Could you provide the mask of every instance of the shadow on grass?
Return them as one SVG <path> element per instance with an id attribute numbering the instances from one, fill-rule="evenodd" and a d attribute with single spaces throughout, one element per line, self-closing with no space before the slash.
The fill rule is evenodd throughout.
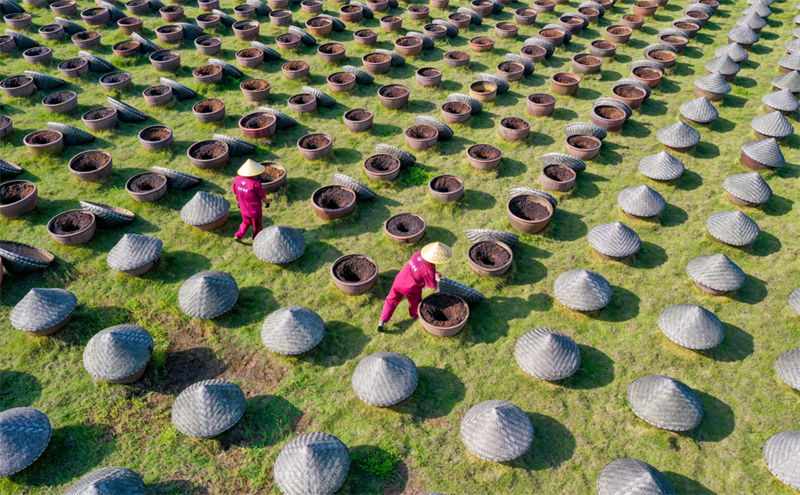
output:
<path id="1" fill-rule="evenodd" d="M 581 215 L 557 208 L 547 231 L 546 236 L 559 241 L 570 241 L 578 239 L 586 235 L 588 229 L 585 223 L 581 219 Z"/>
<path id="2" fill-rule="evenodd" d="M 4 410 L 16 407 L 25 407 L 29 406 L 40 397 L 42 389 L 42 385 L 36 377 L 28 373 L 9 370 L 0 370 L 0 410 Z"/>
<path id="3" fill-rule="evenodd" d="M 602 321 L 619 322 L 630 320 L 639 314 L 639 305 L 641 301 L 639 297 L 632 292 L 621 287 L 612 285 L 612 297 L 610 303 L 604 308 L 595 312 L 587 312 L 586 314 Z"/>
<path id="4" fill-rule="evenodd" d="M 104 458 L 116 449 L 116 439 L 110 427 L 103 425 L 86 423 L 63 426 L 53 429 L 49 444 L 40 458 L 29 467 L 10 478 L 15 482 L 29 486 L 55 486 L 63 484 L 82 476 L 101 463 Z"/>
<path id="5" fill-rule="evenodd" d="M 171 479 L 173 480 L 162 481 L 148 485 L 151 493 L 154 493 L 168 495 L 208 495 L 210 492 L 204 487 L 195 484 L 188 480 L 180 479 Z"/>
<path id="6" fill-rule="evenodd" d="M 688 215 L 686 211 L 675 205 L 668 203 L 660 216 L 660 222 L 663 227 L 674 227 L 682 224 L 688 220 Z"/>
<path id="7" fill-rule="evenodd" d="M 511 467 L 524 469 L 528 471 L 533 470 L 540 470 L 557 467 L 568 460 L 573 456 L 576 443 L 574 437 L 565 426 L 558 421 L 548 416 L 536 413 L 528 413 L 534 428 L 534 442 L 530 449 L 521 457 L 513 461 L 502 463 Z"/>
<path id="8" fill-rule="evenodd" d="M 95 333 L 104 328 L 125 323 L 130 323 L 132 320 L 132 312 L 126 308 L 110 306 L 95 307 L 87 308 L 79 304 L 75 311 L 73 312 L 71 320 L 60 330 L 49 337 L 69 345 L 85 345 L 88 341 Z"/>
<path id="9" fill-rule="evenodd" d="M 293 426 L 298 418 L 303 414 L 301 410 L 282 397 L 271 395 L 258 395 L 247 400 L 247 406 L 244 414 L 240 421 L 231 429 L 219 436 L 216 440 L 222 449 L 226 450 L 233 446 L 248 447 L 266 447 L 277 444 L 292 434 Z"/>
<path id="10" fill-rule="evenodd" d="M 784 197 L 773 194 L 771 200 L 763 206 L 763 210 L 767 215 L 774 216 L 781 216 L 791 211 L 794 201 Z"/>
<path id="11" fill-rule="evenodd" d="M 746 304 L 756 304 L 765 299 L 767 295 L 766 282 L 754 276 L 747 274 L 744 286 L 736 292 L 735 299 Z"/>
<path id="12" fill-rule="evenodd" d="M 614 364 L 613 360 L 600 350 L 590 346 L 578 344 L 581 357 L 581 362 L 579 368 L 574 375 L 564 380 L 555 382 L 560 384 L 566 388 L 575 389 L 590 389 L 602 387 L 610 383 L 614 380 Z"/>
<path id="13" fill-rule="evenodd" d="M 338 493 L 389 493 L 385 490 L 387 485 L 392 487 L 391 493 L 399 493 L 403 491 L 408 477 L 408 468 L 400 457 L 398 452 L 390 452 L 380 447 L 369 445 L 359 445 L 349 448 L 351 467 L 346 481 Z"/>
<path id="14" fill-rule="evenodd" d="M 728 323 L 723 323 L 724 329 L 724 339 L 717 347 L 707 350 L 697 351 L 698 354 L 723 362 L 730 362 L 739 361 L 744 359 L 753 353 L 754 348 L 753 337 L 748 333 L 736 326 Z"/>
<path id="15" fill-rule="evenodd" d="M 782 244 L 777 237 L 764 231 L 761 231 L 759 236 L 753 244 L 742 249 L 743 251 L 753 255 L 761 257 L 770 255 L 780 251 L 782 246 Z"/>
<path id="16" fill-rule="evenodd" d="M 325 333 L 323 339 L 314 349 L 298 358 L 303 361 L 326 367 L 336 366 L 359 355 L 369 339 L 361 329 L 342 321 L 325 321 Z"/>
<path id="17" fill-rule="evenodd" d="M 716 495 L 716 492 L 709 489 L 697 481 L 676 473 L 668 471 L 664 471 L 663 473 L 674 487 L 675 493 L 699 495 Z"/>
<path id="18" fill-rule="evenodd" d="M 695 390 L 703 406 L 704 413 L 703 418 L 699 426 L 684 435 L 697 441 L 714 442 L 721 441 L 732 433 L 735 427 L 735 420 L 733 411 L 730 406 L 718 399 L 701 391 Z"/>
<path id="19" fill-rule="evenodd" d="M 677 189 L 687 191 L 696 189 L 702 185 L 703 181 L 702 177 L 698 174 L 686 168 L 681 176 L 677 181 Z"/>
<path id="20" fill-rule="evenodd" d="M 279 307 L 271 296 L 273 292 L 263 287 L 253 286 L 239 288 L 239 297 L 233 311 L 230 311 L 214 319 L 215 323 L 224 328 L 238 328 L 244 325 L 250 325 L 263 318 L 269 313 L 275 310 Z"/>
<path id="21" fill-rule="evenodd" d="M 409 414 L 414 421 L 422 421 L 445 416 L 451 412 L 454 406 L 462 400 L 466 390 L 462 381 L 453 373 L 447 370 L 428 366 L 422 366 L 417 368 L 419 379 L 417 387 L 411 397 L 401 403 L 388 408 L 402 414 Z"/>
<path id="22" fill-rule="evenodd" d="M 153 269 L 141 277 L 146 280 L 157 280 L 167 283 L 173 283 L 184 280 L 198 272 L 211 269 L 211 262 L 204 256 L 198 253 L 187 251 L 164 251 L 160 257 L 158 262 Z"/>
<path id="23" fill-rule="evenodd" d="M 648 242 L 642 242 L 640 249 L 635 255 L 622 261 L 627 265 L 636 268 L 652 269 L 662 265 L 667 262 L 668 258 L 665 250 L 658 245 Z"/>
<path id="24" fill-rule="evenodd" d="M 199 381 L 216 378 L 226 371 L 228 367 L 224 361 L 218 357 L 214 350 L 208 347 L 194 347 L 186 349 L 169 351 L 165 354 L 163 370 L 150 368 L 139 382 L 133 386 L 134 389 L 153 390 L 166 395 L 177 394 L 188 386 Z"/>
<path id="25" fill-rule="evenodd" d="M 505 297 L 499 296 L 491 297 L 471 310 L 470 321 L 470 331 L 465 340 L 472 343 L 491 343 L 506 335 L 509 329 L 509 320 L 526 318 L 532 310 L 544 311 L 552 307 L 552 298 L 542 294 L 530 294 L 527 299 L 516 297 Z"/>

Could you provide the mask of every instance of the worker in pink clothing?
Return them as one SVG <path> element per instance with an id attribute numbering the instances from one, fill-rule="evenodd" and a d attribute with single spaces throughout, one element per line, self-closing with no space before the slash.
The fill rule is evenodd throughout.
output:
<path id="1" fill-rule="evenodd" d="M 262 203 L 268 208 L 271 203 L 267 200 L 258 176 L 265 171 L 265 167 L 252 160 L 248 159 L 238 170 L 232 186 L 232 191 L 236 197 L 242 216 L 242 222 L 234 237 L 238 242 L 243 239 L 250 226 L 254 227 L 253 238 L 262 230 Z"/>
<path id="2" fill-rule="evenodd" d="M 447 263 L 452 258 L 452 251 L 448 246 L 439 242 L 435 242 L 425 246 L 419 251 L 414 254 L 396 276 L 389 294 L 386 299 L 377 330 L 383 332 L 386 324 L 401 301 L 404 297 L 408 299 L 410 317 L 414 319 L 418 318 L 418 307 L 422 297 L 422 290 L 425 286 L 433 290 L 438 286 L 438 282 L 441 278 L 441 274 L 436 271 L 436 265 Z"/>

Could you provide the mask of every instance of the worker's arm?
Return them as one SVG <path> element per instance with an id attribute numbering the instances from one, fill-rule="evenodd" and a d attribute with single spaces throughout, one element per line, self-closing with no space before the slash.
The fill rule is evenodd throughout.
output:
<path id="1" fill-rule="evenodd" d="M 257 195 L 261 201 L 266 206 L 264 207 L 268 207 L 270 206 L 270 202 L 266 197 L 266 195 L 261 187 L 256 187 L 255 190 Z"/>
<path id="2" fill-rule="evenodd" d="M 437 273 L 432 265 L 429 269 L 424 271 L 423 276 L 424 282 L 426 286 L 431 289 L 436 289 L 438 285 Z"/>

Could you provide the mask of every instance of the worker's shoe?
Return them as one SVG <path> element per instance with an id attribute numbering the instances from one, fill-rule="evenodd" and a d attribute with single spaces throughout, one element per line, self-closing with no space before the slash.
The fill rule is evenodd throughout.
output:
<path id="1" fill-rule="evenodd" d="M 381 333 L 385 332 L 385 324 L 384 322 L 380 322 L 377 328 L 377 332 Z"/>
<path id="2" fill-rule="evenodd" d="M 239 243 L 243 243 L 243 237 L 234 236 L 234 240 Z"/>

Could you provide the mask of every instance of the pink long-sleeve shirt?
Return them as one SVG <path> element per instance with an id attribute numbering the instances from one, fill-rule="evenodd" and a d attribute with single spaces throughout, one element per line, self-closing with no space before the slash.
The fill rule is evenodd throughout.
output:
<path id="1" fill-rule="evenodd" d="M 401 293 L 406 294 L 412 291 L 421 291 L 424 286 L 435 290 L 437 286 L 435 265 L 426 261 L 421 257 L 421 253 L 418 251 L 412 256 L 404 267 L 399 272 L 394 281 L 392 288 Z"/>
<path id="2" fill-rule="evenodd" d="M 253 217 L 262 213 L 262 200 L 266 198 L 260 181 L 256 178 L 237 176 L 234 180 L 232 187 L 232 191 L 235 195 L 240 209 L 243 216 Z"/>

